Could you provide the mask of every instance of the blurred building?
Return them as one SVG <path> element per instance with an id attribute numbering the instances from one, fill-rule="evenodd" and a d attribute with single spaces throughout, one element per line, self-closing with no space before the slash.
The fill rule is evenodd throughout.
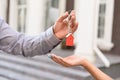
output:
<path id="1" fill-rule="evenodd" d="M 75 54 L 80 55 L 82 55 L 94 60 L 94 53 L 98 52 L 95 50 L 97 46 L 97 48 L 103 51 L 106 51 L 113 54 L 119 54 L 120 50 L 120 36 L 119 38 L 120 31 L 119 27 L 120 23 L 119 22 L 120 18 L 119 14 L 120 12 L 119 7 L 120 1 L 118 0 L 0 0 L 0 16 L 4 18 L 11 26 L 12 27 L 20 32 L 24 32 L 24 33 L 32 35 L 37 34 L 44 31 L 48 28 L 53 25 L 57 18 L 61 15 L 66 11 L 69 10 L 74 9 L 76 10 L 76 14 L 79 25 L 78 29 L 74 35 L 75 37 Z"/>
<path id="2" fill-rule="evenodd" d="M 32 35 L 39 34 L 44 31 L 48 28 L 52 26 L 60 15 L 61 15 L 66 11 L 74 9 L 76 12 L 77 21 L 79 22 L 79 26 L 77 30 L 74 35 L 75 39 L 75 45 L 72 47 L 65 46 L 65 41 L 63 40 L 62 44 L 59 45 L 53 52 L 61 56 L 67 56 L 73 54 L 73 53 L 79 56 L 84 56 L 88 58 L 89 60 L 93 61 L 96 59 L 95 65 L 101 69 L 103 71 L 109 75 L 114 78 L 118 78 L 120 75 L 119 66 L 120 68 L 120 60 L 119 56 L 116 57 L 115 55 L 120 55 L 120 36 L 119 38 L 120 30 L 120 0 L 0 0 L 0 17 L 1 17 L 14 29 L 20 32 L 22 32 L 28 35 Z M 65 68 L 59 66 L 54 63 L 53 64 L 47 56 L 36 56 L 32 58 L 27 58 L 5 54 L 2 53 L 4 52 L 0 52 L 0 65 L 0 80 L 3 76 L 3 78 L 13 79 L 28 80 L 26 79 L 33 80 L 55 80 L 59 78 L 61 80 L 65 79 L 72 80 L 76 79 L 77 80 L 81 78 L 81 80 L 93 80 L 88 78 L 92 76 L 87 72 L 82 70 L 78 68 L 73 69 Z M 104 65 L 98 62 L 101 61 L 101 59 L 104 64 Z M 95 56 L 96 53 L 99 56 Z M 64 49 L 69 49 L 67 50 L 62 50 Z M 65 53 L 66 54 L 61 54 L 61 53 Z M 105 68 L 108 67 L 110 68 Z"/>

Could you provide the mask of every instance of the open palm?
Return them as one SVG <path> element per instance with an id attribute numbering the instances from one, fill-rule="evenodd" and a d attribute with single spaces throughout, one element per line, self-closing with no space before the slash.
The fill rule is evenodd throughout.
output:
<path id="1" fill-rule="evenodd" d="M 57 56 L 53 54 L 52 55 L 52 60 L 59 64 L 60 64 L 66 67 L 77 66 L 83 65 L 82 64 L 82 62 L 86 59 L 83 57 L 78 57 L 75 55 L 73 55 L 63 58 L 59 56 Z"/>

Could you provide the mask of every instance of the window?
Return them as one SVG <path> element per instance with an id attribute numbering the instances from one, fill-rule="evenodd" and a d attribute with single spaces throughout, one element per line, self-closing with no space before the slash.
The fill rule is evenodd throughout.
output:
<path id="1" fill-rule="evenodd" d="M 53 25 L 56 20 L 59 16 L 59 0 L 47 0 L 47 5 L 46 3 L 47 8 L 46 13 L 46 21 L 45 25 L 48 26 Z M 47 29 L 49 27 L 44 28 Z"/>
<path id="2" fill-rule="evenodd" d="M 114 8 L 114 0 L 100 0 L 99 7 L 99 15 L 98 19 L 99 17 L 98 22 L 98 45 L 101 46 L 101 49 L 108 51 L 112 49 L 113 45 L 112 40 L 112 29 L 113 25 L 112 27 L 113 22 L 113 18 Z"/>
<path id="3" fill-rule="evenodd" d="M 55 8 L 58 8 L 59 3 L 58 5 L 59 0 L 52 0 L 52 5 L 51 6 Z"/>
<path id="4" fill-rule="evenodd" d="M 103 38 L 104 36 L 105 24 L 105 19 L 106 9 L 106 5 L 107 4 L 103 3 L 101 5 L 100 3 L 99 12 L 99 16 L 98 29 L 98 38 Z"/>
<path id="5" fill-rule="evenodd" d="M 18 31 L 23 32 L 25 32 L 25 28 L 26 18 L 26 0 L 18 0 Z"/>

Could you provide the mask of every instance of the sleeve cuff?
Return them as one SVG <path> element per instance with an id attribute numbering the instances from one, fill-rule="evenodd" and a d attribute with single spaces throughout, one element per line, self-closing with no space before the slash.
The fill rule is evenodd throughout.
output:
<path id="1" fill-rule="evenodd" d="M 46 32 L 46 37 L 48 37 L 48 41 L 53 45 L 55 45 L 59 44 L 62 40 L 58 39 L 55 35 L 53 31 L 53 27 L 50 27 Z"/>

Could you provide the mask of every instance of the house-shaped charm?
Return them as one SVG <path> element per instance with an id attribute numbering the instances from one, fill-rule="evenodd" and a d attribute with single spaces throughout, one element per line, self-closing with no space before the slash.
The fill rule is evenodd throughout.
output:
<path id="1" fill-rule="evenodd" d="M 66 37 L 66 46 L 73 46 L 74 44 L 74 38 L 72 34 L 68 34 Z"/>

